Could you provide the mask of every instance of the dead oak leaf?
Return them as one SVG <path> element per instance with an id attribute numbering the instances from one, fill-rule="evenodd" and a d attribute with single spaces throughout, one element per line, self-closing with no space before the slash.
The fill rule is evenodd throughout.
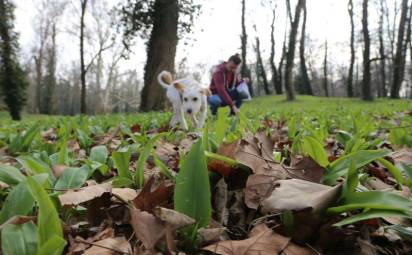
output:
<path id="1" fill-rule="evenodd" d="M 126 202 L 128 202 L 134 200 L 137 196 L 138 195 L 138 191 L 128 188 L 113 188 L 112 191 L 112 195 L 113 195 L 117 198 Z"/>
<path id="2" fill-rule="evenodd" d="M 273 176 L 269 176 L 260 174 L 255 174 L 250 176 L 249 175 L 244 192 L 245 194 L 245 203 L 249 208 L 253 209 L 257 209 L 260 205 L 263 200 L 270 196 L 271 193 L 275 186 L 275 181 L 280 179 Z"/>
<path id="3" fill-rule="evenodd" d="M 110 183 L 103 183 L 101 184 L 93 185 L 82 188 L 76 191 L 74 190 L 69 191 L 63 194 L 59 195 L 59 199 L 62 205 L 78 205 L 85 202 L 89 201 L 93 199 L 101 196 L 106 193 L 110 193 L 112 189 L 112 184 Z"/>
<path id="4" fill-rule="evenodd" d="M 265 133 L 261 132 L 255 136 L 248 132 L 243 139 L 230 144 L 224 144 L 219 149 L 218 154 L 234 159 L 241 164 L 250 168 L 253 173 L 266 175 L 277 176 L 281 179 L 284 179 L 288 177 L 287 173 L 280 164 L 274 162 L 272 154 L 273 154 L 273 143 Z M 213 171 L 218 172 L 224 176 L 228 176 L 233 169 L 226 164 L 220 161 L 212 161 L 209 164 L 209 169 Z"/>
<path id="5" fill-rule="evenodd" d="M 275 182 L 275 187 L 269 197 L 262 201 L 262 211 L 265 213 L 276 212 L 280 210 L 301 210 L 311 208 L 313 213 L 318 214 L 324 210 L 339 197 L 341 185 L 339 185 L 332 187 L 315 183 L 297 179 L 290 179 L 288 180 L 280 180 Z"/>
<path id="6" fill-rule="evenodd" d="M 195 220 L 190 217 L 186 215 L 170 209 L 159 207 L 158 207 L 154 209 L 154 213 L 156 217 L 163 221 L 166 224 L 170 226 L 172 230 L 180 229 L 180 228 L 191 225 L 195 223 Z"/>
<path id="7" fill-rule="evenodd" d="M 226 255 L 269 255 L 278 254 L 284 250 L 289 245 L 290 238 L 284 237 L 280 235 L 275 233 L 264 224 L 262 224 L 257 226 L 252 230 L 249 238 L 244 240 L 236 241 L 223 241 L 204 247 L 203 249 L 217 254 Z"/>
<path id="8" fill-rule="evenodd" d="M 83 255 L 113 255 L 121 253 L 122 254 L 132 254 L 132 250 L 131 246 L 127 240 L 123 237 L 116 237 L 114 238 L 109 238 L 98 241 L 93 243 L 92 247 L 84 251 Z"/>
<path id="9" fill-rule="evenodd" d="M 135 233 L 137 238 L 141 241 L 144 247 L 149 250 L 152 250 L 156 244 L 165 234 L 166 230 L 161 220 L 157 218 L 151 214 L 147 212 L 138 209 L 132 208 L 130 210 L 131 220 L 131 224 Z"/>
<path id="10" fill-rule="evenodd" d="M 403 164 L 407 165 L 412 166 L 412 148 L 404 148 L 394 152 L 391 156 L 393 159 L 396 165 L 403 163 Z"/>
<path id="11" fill-rule="evenodd" d="M 56 178 L 59 178 L 68 167 L 69 169 L 69 166 L 63 165 L 53 165 L 52 169 L 53 173 Z"/>
<path id="12" fill-rule="evenodd" d="M 298 155 L 295 155 L 291 157 L 291 163 L 290 168 L 287 168 L 288 173 L 294 178 L 300 179 L 312 182 L 321 183 L 323 175 L 324 175 L 325 170 L 326 169 L 321 166 L 315 161 L 312 158 Z"/>
<path id="13" fill-rule="evenodd" d="M 152 189 L 155 180 L 156 179 L 152 176 L 135 199 L 133 201 L 134 207 L 143 211 L 152 212 L 155 207 L 159 206 L 163 206 L 167 204 L 173 193 L 174 185 L 172 184 L 167 184 L 163 182 L 156 188 Z"/>

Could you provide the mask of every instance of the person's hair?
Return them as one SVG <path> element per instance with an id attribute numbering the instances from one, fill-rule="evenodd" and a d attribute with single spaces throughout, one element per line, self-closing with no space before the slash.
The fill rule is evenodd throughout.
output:
<path id="1" fill-rule="evenodd" d="M 229 62 L 230 61 L 236 64 L 237 65 L 241 64 L 242 62 L 241 58 L 239 54 L 236 54 L 234 55 L 229 58 Z"/>

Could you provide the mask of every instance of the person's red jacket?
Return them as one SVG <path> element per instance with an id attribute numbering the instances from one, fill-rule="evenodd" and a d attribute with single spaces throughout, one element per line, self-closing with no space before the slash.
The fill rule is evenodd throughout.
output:
<path id="1" fill-rule="evenodd" d="M 228 90 L 233 88 L 234 85 L 237 86 L 243 81 L 238 77 L 236 77 L 236 81 L 234 84 L 235 75 L 236 74 L 232 72 L 227 70 L 226 66 L 227 62 L 224 62 L 217 67 L 215 72 L 213 74 L 212 80 L 210 85 L 210 89 L 213 95 L 214 94 L 218 94 L 224 101 L 227 105 L 232 106 L 235 104 L 228 93 Z"/>

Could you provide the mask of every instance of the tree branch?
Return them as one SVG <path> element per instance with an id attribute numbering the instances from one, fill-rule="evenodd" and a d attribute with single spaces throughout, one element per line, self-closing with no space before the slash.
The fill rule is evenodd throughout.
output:
<path id="1" fill-rule="evenodd" d="M 99 51 L 95 54 L 95 56 L 91 59 L 89 63 L 86 67 L 85 70 L 85 72 L 86 74 L 96 58 L 103 52 L 109 49 L 114 46 L 114 42 L 111 42 L 113 43 L 105 47 L 100 47 Z"/>

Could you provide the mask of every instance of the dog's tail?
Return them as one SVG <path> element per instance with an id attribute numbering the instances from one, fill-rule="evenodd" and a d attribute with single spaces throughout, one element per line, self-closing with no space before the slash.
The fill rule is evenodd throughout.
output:
<path id="1" fill-rule="evenodd" d="M 171 73 L 167 71 L 164 71 L 160 72 L 157 78 L 159 83 L 163 88 L 168 89 L 173 83 L 173 78 Z"/>

